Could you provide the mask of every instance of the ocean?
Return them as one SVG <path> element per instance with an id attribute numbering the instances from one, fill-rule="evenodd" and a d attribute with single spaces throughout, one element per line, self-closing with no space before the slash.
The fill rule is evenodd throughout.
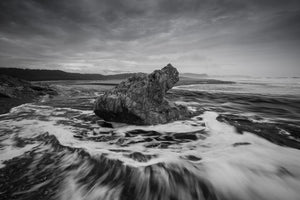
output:
<path id="1" fill-rule="evenodd" d="M 0 191 L 1 199 L 30 199 L 93 200 L 98 199 L 113 200 L 169 200 L 215 199 L 226 200 L 283 200 L 300 200 L 300 78 L 221 78 L 217 79 L 234 81 L 234 84 L 212 84 L 208 82 L 203 84 L 177 86 L 168 92 L 167 98 L 179 104 L 183 104 L 196 113 L 191 119 L 172 122 L 167 124 L 147 126 L 140 126 L 104 121 L 96 117 L 93 112 L 93 104 L 98 95 L 114 86 L 89 83 L 82 81 L 64 81 L 48 82 L 58 89 L 59 95 L 51 98 L 46 96 L 36 102 L 21 105 L 12 109 L 9 113 L 0 115 Z"/>

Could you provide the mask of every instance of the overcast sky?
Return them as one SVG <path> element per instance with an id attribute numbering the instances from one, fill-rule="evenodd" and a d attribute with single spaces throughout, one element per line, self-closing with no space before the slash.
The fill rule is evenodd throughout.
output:
<path id="1" fill-rule="evenodd" d="M 181 72 L 205 73 L 223 75 L 235 74 L 261 76 L 300 76 L 300 0 L 294 0 L 0 0 L 0 67 L 16 67 L 58 69 L 75 72 L 89 73 L 148 72 L 171 63 Z"/>

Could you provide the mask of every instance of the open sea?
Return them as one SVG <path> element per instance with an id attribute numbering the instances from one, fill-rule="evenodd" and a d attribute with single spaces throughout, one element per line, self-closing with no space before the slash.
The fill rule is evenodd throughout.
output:
<path id="1" fill-rule="evenodd" d="M 108 85 L 101 85 L 79 81 L 64 81 L 48 82 L 59 90 L 59 95 L 51 98 L 46 96 L 36 102 L 21 105 L 12 109 L 9 113 L 0 116 L 0 199 L 41 200 L 49 199 L 72 200 L 212 200 L 300 200 L 300 78 L 227 78 L 223 80 L 235 81 L 235 84 L 205 84 L 177 86 L 168 92 L 167 98 L 179 104 L 185 105 L 197 114 L 189 120 L 177 121 L 166 124 L 150 126 L 139 126 L 103 121 L 93 114 L 93 103 L 102 92 L 114 86 Z"/>

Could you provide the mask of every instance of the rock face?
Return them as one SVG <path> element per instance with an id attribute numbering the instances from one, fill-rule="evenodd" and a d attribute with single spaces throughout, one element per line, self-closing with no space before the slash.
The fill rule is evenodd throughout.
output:
<path id="1" fill-rule="evenodd" d="M 131 124 L 146 125 L 164 123 L 180 119 L 183 119 L 190 115 L 190 114 L 186 107 L 180 105 L 176 105 L 164 98 L 167 91 L 172 88 L 179 79 L 179 74 L 176 68 L 169 64 L 161 70 L 156 70 L 150 74 L 139 73 L 122 82 L 112 90 L 105 93 L 96 100 L 94 110 L 95 114 L 105 120 L 111 121 L 122 122 Z"/>

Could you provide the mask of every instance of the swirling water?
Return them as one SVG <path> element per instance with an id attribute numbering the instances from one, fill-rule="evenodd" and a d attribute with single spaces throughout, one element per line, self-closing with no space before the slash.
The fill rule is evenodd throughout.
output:
<path id="1" fill-rule="evenodd" d="M 270 94 L 268 89 L 246 89 L 257 86 L 243 83 L 235 85 L 208 85 L 180 86 L 169 92 L 168 97 L 180 104 L 184 104 L 197 113 L 193 118 L 161 125 L 147 126 L 138 126 L 106 122 L 96 117 L 92 111 L 93 103 L 96 97 L 101 94 L 102 86 L 71 86 L 65 83 L 55 83 L 60 90 L 60 95 L 51 99 L 46 98 L 41 101 L 16 107 L 6 114 L 0 116 L 0 191 L 1 199 L 83 199 L 87 200 L 102 199 L 162 199 L 242 199 L 300 199 L 300 115 L 300 102 L 297 90 L 291 89 L 291 93 L 278 94 L 278 90 Z M 237 90 L 229 88 L 241 87 Z"/>

